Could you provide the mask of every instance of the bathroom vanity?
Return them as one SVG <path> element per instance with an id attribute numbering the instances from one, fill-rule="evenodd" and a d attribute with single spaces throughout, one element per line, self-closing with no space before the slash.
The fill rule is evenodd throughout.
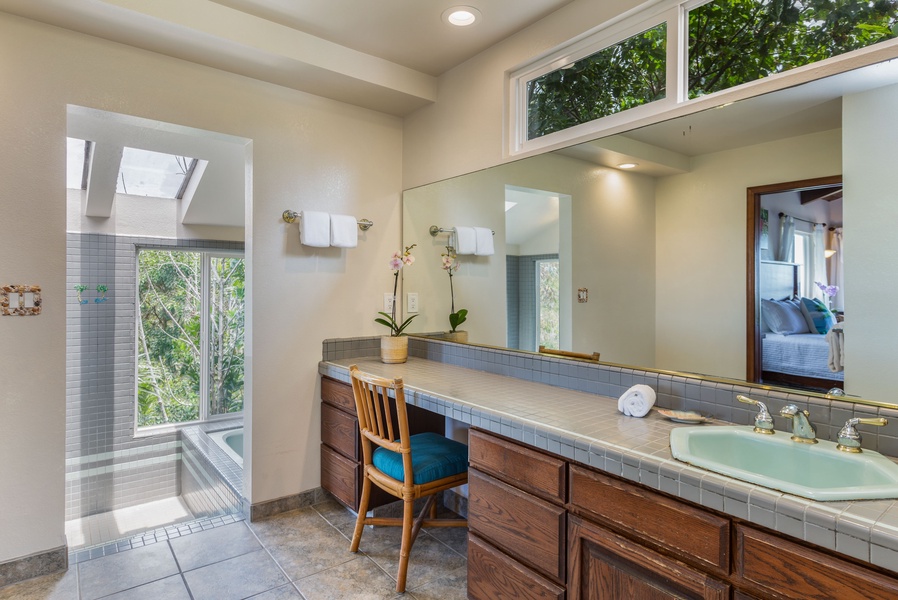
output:
<path id="1" fill-rule="evenodd" d="M 404 378 L 408 404 L 469 425 L 469 486 L 468 597 L 474 599 L 525 598 L 578 600 L 588 598 L 772 598 L 785 599 L 834 598 L 881 599 L 898 597 L 898 507 L 894 501 L 814 502 L 705 471 L 672 459 L 668 442 L 671 429 L 681 426 L 662 419 L 654 410 L 645 420 L 626 417 L 616 411 L 616 399 L 413 357 L 404 365 L 383 365 L 374 357 L 334 358 L 320 363 L 319 373 L 347 386 L 349 364 L 382 376 Z"/>

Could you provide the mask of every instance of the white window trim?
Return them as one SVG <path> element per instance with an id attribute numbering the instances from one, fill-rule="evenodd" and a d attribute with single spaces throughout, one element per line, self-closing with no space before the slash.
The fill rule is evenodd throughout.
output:
<path id="1" fill-rule="evenodd" d="M 898 57 L 898 39 L 890 40 L 696 98 L 687 99 L 688 41 L 686 33 L 688 11 L 712 0 L 651 0 L 626 12 L 506 73 L 507 138 L 505 148 L 505 158 L 522 158 L 682 116 L 834 75 Z M 667 20 L 667 55 L 668 73 L 666 98 L 542 136 L 533 140 L 527 140 L 527 108 L 526 85 L 529 80 L 573 62 L 659 24 Z"/>
<path id="2" fill-rule="evenodd" d="M 209 377 L 210 362 L 208 353 L 210 325 L 205 318 L 201 322 L 200 342 L 204 349 L 203 354 L 206 360 L 201 360 L 200 379 L 199 419 L 182 422 L 143 426 L 139 426 L 138 421 L 139 412 L 137 407 L 139 371 L 138 366 L 140 314 L 140 299 L 137 290 L 140 274 L 140 261 L 135 260 L 135 326 L 134 381 L 133 398 L 134 416 L 132 429 L 134 438 L 170 433 L 184 427 L 198 424 L 243 417 L 246 407 L 241 411 L 216 415 L 209 415 Z M 147 246 L 137 248 L 138 254 L 144 250 L 192 252 L 202 255 L 201 265 L 203 286 L 201 293 L 201 310 L 204 315 L 208 315 L 210 298 L 210 286 L 206 283 L 209 279 L 212 257 L 225 258 L 229 257 L 245 259 L 245 252 L 232 250 L 223 250 L 185 247 L 179 246 L 165 247 Z"/>

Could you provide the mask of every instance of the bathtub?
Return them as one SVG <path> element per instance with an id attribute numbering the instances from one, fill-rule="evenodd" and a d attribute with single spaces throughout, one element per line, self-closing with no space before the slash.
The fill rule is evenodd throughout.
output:
<path id="1" fill-rule="evenodd" d="M 236 463 L 242 468 L 243 466 L 243 427 L 207 433 L 208 437 L 216 444 Z"/>

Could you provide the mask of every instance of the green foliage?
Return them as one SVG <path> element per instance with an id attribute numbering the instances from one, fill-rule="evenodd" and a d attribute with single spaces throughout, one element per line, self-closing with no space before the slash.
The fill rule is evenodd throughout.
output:
<path id="1" fill-rule="evenodd" d="M 450 332 L 454 333 L 459 326 L 466 321 L 466 316 L 468 313 L 468 309 L 460 309 L 460 310 L 449 315 L 449 320 L 451 328 Z"/>
<path id="2" fill-rule="evenodd" d="M 560 307 L 559 293 L 560 289 L 559 276 L 559 260 L 545 260 L 538 262 L 539 322 L 539 345 L 557 349 L 560 343 L 560 329 L 559 325 Z"/>
<path id="3" fill-rule="evenodd" d="M 403 332 L 411 322 L 419 314 L 413 314 L 400 324 L 398 323 L 390 313 L 382 312 L 377 312 L 385 318 L 376 318 L 375 322 L 391 329 L 391 336 L 398 336 L 403 335 Z"/>
<path id="4" fill-rule="evenodd" d="M 662 24 L 562 68 L 528 82 L 528 139 L 532 139 L 663 98 L 666 94 L 666 24 Z"/>
<path id="5" fill-rule="evenodd" d="M 688 96 L 694 98 L 898 37 L 898 0 L 716 0 L 688 11 Z M 666 28 L 662 25 L 632 37 L 581 60 L 528 82 L 528 139 L 536 138 L 665 97 L 666 68 L 665 57 Z"/>
<path id="6" fill-rule="evenodd" d="M 138 297 L 139 308 L 138 335 L 138 426 L 144 426 L 197 420 L 200 415 L 201 366 L 204 354 L 201 342 L 202 314 L 202 253 L 181 251 L 145 250 L 139 254 Z M 205 354 L 209 361 L 209 415 L 243 410 L 244 285 L 244 259 L 210 257 L 209 310 L 207 325 L 209 330 L 209 348 Z"/>
<path id="7" fill-rule="evenodd" d="M 895 37 L 897 0 L 772 0 L 761 2 L 754 0 L 718 0 L 689 11 L 689 97 L 693 98 L 861 48 Z"/>

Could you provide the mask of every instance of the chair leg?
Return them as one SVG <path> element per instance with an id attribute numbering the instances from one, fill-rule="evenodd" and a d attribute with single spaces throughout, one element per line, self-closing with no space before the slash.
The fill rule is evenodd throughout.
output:
<path id="1" fill-rule="evenodd" d="M 350 551 L 356 553 L 358 550 L 364 526 L 370 498 L 371 488 L 371 482 L 366 476 L 363 480 L 363 485 L 357 519 L 351 543 Z"/>
<path id="2" fill-rule="evenodd" d="M 404 500 L 403 514 L 402 537 L 400 552 L 396 591 L 402 594 L 405 590 L 409 558 L 411 548 L 413 541 L 414 500 L 412 499 Z"/>

